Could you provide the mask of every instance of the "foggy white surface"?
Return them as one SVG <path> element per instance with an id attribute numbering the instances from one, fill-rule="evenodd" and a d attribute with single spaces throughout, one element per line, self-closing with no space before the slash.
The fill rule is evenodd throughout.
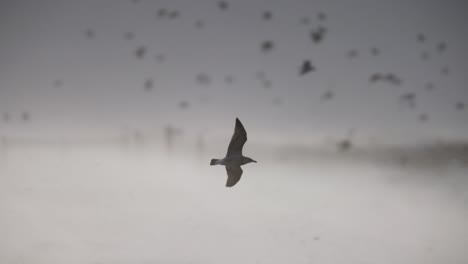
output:
<path id="1" fill-rule="evenodd" d="M 290 162 L 282 164 L 270 159 L 264 160 L 251 150 L 247 153 L 259 160 L 258 164 L 244 166 L 244 176 L 234 188 L 224 188 L 226 178 L 224 167 L 208 167 L 208 158 L 180 152 L 168 156 L 156 148 L 86 147 L 69 146 L 65 147 L 20 147 L 0 150 L 0 263 L 31 263 L 36 264 L 81 263 L 339 263 L 467 263 L 466 246 L 468 242 L 468 199 L 466 170 L 453 165 L 435 171 L 410 169 L 336 160 L 328 162 L 311 161 L 306 163 Z"/>

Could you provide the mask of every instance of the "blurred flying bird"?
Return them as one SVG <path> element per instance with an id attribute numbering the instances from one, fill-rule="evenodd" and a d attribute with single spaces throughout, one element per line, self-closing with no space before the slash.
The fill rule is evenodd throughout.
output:
<path id="1" fill-rule="evenodd" d="M 224 1 L 218 1 L 218 8 L 223 11 L 227 10 L 229 7 L 229 6 L 228 2 Z"/>
<path id="2" fill-rule="evenodd" d="M 378 56 L 380 54 L 380 50 L 376 47 L 372 47 L 370 50 L 371 55 L 376 56 Z"/>
<path id="3" fill-rule="evenodd" d="M 30 120 L 30 116 L 29 112 L 24 111 L 23 113 L 22 111 L 21 117 L 24 122 L 28 122 Z"/>
<path id="4" fill-rule="evenodd" d="M 264 11 L 262 15 L 263 20 L 267 21 L 271 20 L 273 15 L 272 14 L 270 11 Z"/>
<path id="5" fill-rule="evenodd" d="M 183 110 L 187 109 L 190 105 L 191 104 L 187 101 L 183 100 L 184 101 L 180 101 L 179 104 L 179 108 Z"/>
<path id="6" fill-rule="evenodd" d="M 94 39 L 95 35 L 95 34 L 94 30 L 93 30 L 89 28 L 87 30 L 86 28 L 85 35 L 87 39 Z"/>
<path id="7" fill-rule="evenodd" d="M 199 134 L 197 138 L 196 144 L 196 148 L 198 153 L 200 157 L 203 156 L 206 146 L 205 147 L 205 142 L 204 138 L 202 134 Z"/>
<path id="8" fill-rule="evenodd" d="M 435 87 L 435 85 L 431 82 L 429 82 L 425 84 L 425 89 L 428 91 L 432 91 Z"/>
<path id="9" fill-rule="evenodd" d="M 150 91 L 152 90 L 154 86 L 153 84 L 153 80 L 150 78 L 146 80 L 144 84 L 144 90 L 146 91 Z"/>
<path id="10" fill-rule="evenodd" d="M 301 66 L 299 71 L 299 75 L 302 76 L 309 73 L 310 72 L 315 71 L 316 69 L 312 64 L 310 60 L 305 60 Z"/>
<path id="11" fill-rule="evenodd" d="M 326 30 L 323 26 L 319 26 L 318 28 L 311 30 L 310 35 L 311 38 L 313 42 L 317 44 L 321 42 L 325 36 Z"/>
<path id="12" fill-rule="evenodd" d="M 255 73 L 255 77 L 259 80 L 263 80 L 266 79 L 266 73 L 262 71 L 258 71 Z"/>
<path id="13" fill-rule="evenodd" d="M 195 27 L 200 29 L 203 28 L 204 28 L 205 24 L 204 20 L 198 19 L 200 20 L 195 21 L 194 25 Z"/>
<path id="14" fill-rule="evenodd" d="M 352 142 L 348 139 L 344 139 L 337 143 L 337 147 L 340 152 L 344 152 L 350 150 L 352 146 Z"/>
<path id="15" fill-rule="evenodd" d="M 139 48 L 138 46 L 134 52 L 135 57 L 138 59 L 143 59 L 147 51 L 145 46 L 139 46 Z"/>
<path id="16" fill-rule="evenodd" d="M 124 38 L 127 40 L 133 40 L 135 36 L 133 32 L 127 32 L 125 33 L 124 34 Z"/>
<path id="17" fill-rule="evenodd" d="M 262 52 L 265 53 L 267 53 L 274 49 L 274 45 L 273 41 L 270 40 L 266 40 L 268 41 L 265 41 L 261 43 L 261 47 L 260 47 Z"/>
<path id="18" fill-rule="evenodd" d="M 456 110 L 464 110 L 465 108 L 465 103 L 463 102 L 457 102 L 455 105 Z"/>
<path id="19" fill-rule="evenodd" d="M 384 74 L 380 73 L 374 73 L 370 76 L 369 81 L 369 82 L 373 83 L 380 82 L 384 82 L 397 86 L 401 85 L 403 81 L 397 76 L 395 74 L 391 73 Z"/>
<path id="20" fill-rule="evenodd" d="M 428 121 L 429 119 L 429 118 L 428 114 L 422 113 L 424 114 L 420 114 L 419 117 L 420 122 L 424 123 Z"/>
<path id="21" fill-rule="evenodd" d="M 170 19 L 174 19 L 178 18 L 180 14 L 179 11 L 175 10 L 174 10 L 168 13 L 169 20 Z"/>
<path id="22" fill-rule="evenodd" d="M 263 81 L 262 79 L 262 84 L 265 89 L 270 89 L 272 85 L 272 82 L 270 80 L 266 79 L 264 79 Z"/>
<path id="23" fill-rule="evenodd" d="M 401 94 L 399 98 L 401 103 L 407 104 L 411 109 L 415 108 L 416 104 L 416 97 L 415 93 L 410 92 L 408 93 Z"/>
<path id="24" fill-rule="evenodd" d="M 65 83 L 61 80 L 55 80 L 53 84 L 54 87 L 57 88 L 61 88 L 64 84 Z"/>
<path id="25" fill-rule="evenodd" d="M 167 150 L 169 152 L 171 152 L 173 148 L 174 141 L 176 137 L 181 135 L 182 134 L 182 130 L 178 128 L 173 127 L 169 125 L 164 128 L 164 130 L 165 138 Z"/>
<path id="26" fill-rule="evenodd" d="M 374 83 L 378 81 L 381 81 L 383 77 L 382 76 L 380 73 L 374 73 L 370 76 L 369 81 L 372 83 Z"/>
<path id="27" fill-rule="evenodd" d="M 306 17 L 304 17 L 299 20 L 300 24 L 305 25 L 310 25 L 310 18 Z"/>
<path id="28" fill-rule="evenodd" d="M 425 61 L 427 61 L 430 57 L 430 53 L 426 51 L 421 52 L 421 56 L 420 54 L 422 60 Z"/>
<path id="29" fill-rule="evenodd" d="M 302 25 L 306 26 L 310 25 L 310 18 L 306 17 L 302 17 L 304 18 L 299 19 L 299 23 Z"/>
<path id="30" fill-rule="evenodd" d="M 256 161 L 248 157 L 243 156 L 242 151 L 244 145 L 247 140 L 247 134 L 242 124 L 238 118 L 236 118 L 235 130 L 230 142 L 227 153 L 225 158 L 219 159 L 212 159 L 209 165 L 225 165 L 228 177 L 226 184 L 226 187 L 231 187 L 235 185 L 240 179 L 243 172 L 240 165 L 242 165 Z"/>
<path id="31" fill-rule="evenodd" d="M 444 66 L 445 67 L 442 67 L 440 72 L 442 73 L 440 74 L 447 76 L 445 75 L 449 75 L 450 71 L 449 67 L 448 66 Z"/>
<path id="32" fill-rule="evenodd" d="M 228 84 L 232 84 L 234 81 L 234 77 L 231 75 L 227 75 L 224 79 L 225 83 Z"/>
<path id="33" fill-rule="evenodd" d="M 10 120 L 10 114 L 8 113 L 3 113 L 2 118 L 2 120 L 5 122 L 3 123 L 8 123 Z"/>
<path id="34" fill-rule="evenodd" d="M 425 42 L 426 38 L 424 34 L 420 33 L 416 36 L 418 42 L 423 43 Z"/>
<path id="35" fill-rule="evenodd" d="M 321 22 L 325 21 L 327 17 L 325 13 L 321 12 L 320 11 L 317 15 L 318 20 Z"/>
<path id="36" fill-rule="evenodd" d="M 273 105 L 279 106 L 280 105 L 283 103 L 282 99 L 278 97 L 275 97 L 273 100 Z"/>
<path id="37" fill-rule="evenodd" d="M 163 54 L 159 54 L 155 55 L 155 60 L 160 63 L 164 62 L 166 60 L 166 56 Z"/>
<path id="38" fill-rule="evenodd" d="M 402 80 L 394 74 L 392 73 L 388 73 L 385 77 L 386 81 L 391 84 L 399 86 L 402 82 Z"/>
<path id="39" fill-rule="evenodd" d="M 358 55 L 359 55 L 357 50 L 353 49 L 349 50 L 347 53 L 347 57 L 351 59 L 358 57 Z"/>
<path id="40" fill-rule="evenodd" d="M 168 14 L 168 10 L 164 8 L 160 8 L 157 12 L 156 14 L 158 18 L 163 18 L 167 16 Z"/>
<path id="41" fill-rule="evenodd" d="M 442 53 L 447 49 L 447 45 L 446 43 L 442 41 L 443 42 L 438 43 L 436 48 L 438 52 Z"/>
<path id="42" fill-rule="evenodd" d="M 324 92 L 321 97 L 322 102 L 323 101 L 327 101 L 333 99 L 334 95 L 335 95 L 333 91 L 329 90 L 325 92 Z"/>
<path id="43" fill-rule="evenodd" d="M 208 77 L 208 75 L 204 73 L 200 73 L 196 75 L 196 80 L 198 84 L 203 85 L 207 85 L 211 84 L 211 79 L 209 75 Z"/>

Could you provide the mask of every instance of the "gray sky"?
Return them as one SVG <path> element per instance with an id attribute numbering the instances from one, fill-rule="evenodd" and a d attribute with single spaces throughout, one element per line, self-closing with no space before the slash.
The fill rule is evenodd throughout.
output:
<path id="1" fill-rule="evenodd" d="M 69 133 L 73 131 L 117 131 L 125 127 L 155 129 L 171 123 L 197 133 L 224 133 L 231 130 L 233 120 L 237 116 L 249 124 L 249 130 L 263 138 L 344 136 L 351 128 L 364 137 L 389 136 L 429 138 L 462 137 L 468 129 L 467 111 L 457 111 L 454 106 L 457 102 L 468 102 L 468 89 L 466 85 L 468 34 L 466 13 L 468 5 L 463 1 L 231 1 L 228 10 L 220 11 L 216 1 L 144 1 L 56 1 L 41 1 L 1 1 L 0 6 L 0 112 L 10 112 L 12 122 L 1 125 L 2 130 L 11 133 Z M 400 87 L 384 83 L 370 84 L 369 77 L 374 72 L 394 73 L 404 81 Z M 313 45 L 308 32 L 320 25 L 325 26 L 328 31 L 322 43 Z M 398 102 L 399 95 L 409 92 L 416 92 L 416 109 L 410 109 Z M 299 78 L 298 69 L 304 59 L 310 59 L 317 68 L 315 72 Z M 156 19 L 156 11 L 161 8 L 180 11 L 177 19 Z M 212 79 L 210 86 L 200 86 L 195 80 L 198 73 L 207 73 Z M 260 53 L 260 42 L 273 40 L 276 48 L 267 54 Z M 256 76 L 257 71 L 263 71 L 273 86 L 266 90 Z M 26 126 L 17 120 L 23 111 L 31 112 L 32 122 Z M 139 61 L 133 53 L 141 44 L 147 47 L 146 56 Z M 334 99 L 323 103 L 321 97 L 328 90 L 334 91 Z M 149 78 L 154 79 L 154 88 L 149 92 L 144 91 L 144 83 Z M 440 41 L 446 42 L 448 49 L 440 55 L 435 49 Z M 261 15 L 267 10 L 273 13 L 272 21 L 263 21 Z M 358 51 L 357 58 L 349 59 L 346 55 L 351 48 Z M 426 113 L 429 117 L 428 123 L 420 123 L 417 116 Z M 426 43 L 417 43 L 417 33 L 425 33 Z M 370 49 L 375 46 L 382 52 L 379 56 L 371 56 Z M 181 101 L 189 101 L 189 108 L 183 111 L 178 106 Z M 317 17 L 318 12 L 327 13 L 326 21 L 320 22 Z M 435 89 L 429 92 L 424 89 L 427 82 L 434 83 Z M 93 39 L 86 39 L 85 32 L 90 28 L 95 35 Z M 131 41 L 124 38 L 125 32 L 133 32 L 135 37 Z M 203 19 L 205 27 L 198 29 L 193 23 Z M 154 57 L 163 53 L 166 61 L 158 63 Z M 451 73 L 444 77 L 440 72 L 446 65 Z M 301 25 L 300 18 L 310 18 L 310 25 Z M 225 76 L 232 76 L 235 83 L 225 84 Z M 420 60 L 423 51 L 430 53 L 427 61 Z M 53 87 L 56 80 L 63 81 L 62 87 Z"/>

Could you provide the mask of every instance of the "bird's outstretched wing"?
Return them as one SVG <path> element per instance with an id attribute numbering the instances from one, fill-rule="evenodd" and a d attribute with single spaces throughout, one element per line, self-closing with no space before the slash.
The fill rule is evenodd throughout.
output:
<path id="1" fill-rule="evenodd" d="M 226 166 L 226 169 L 228 177 L 226 184 L 226 187 L 231 187 L 235 185 L 240 179 L 243 172 L 243 171 L 240 166 Z"/>
<path id="2" fill-rule="evenodd" d="M 234 133 L 231 139 L 228 149 L 226 157 L 233 156 L 242 155 L 242 150 L 243 146 L 247 140 L 247 134 L 242 124 L 238 118 L 236 118 L 236 123 Z"/>

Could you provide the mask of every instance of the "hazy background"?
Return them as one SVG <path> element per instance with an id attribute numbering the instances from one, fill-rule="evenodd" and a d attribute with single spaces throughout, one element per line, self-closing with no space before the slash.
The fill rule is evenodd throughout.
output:
<path id="1" fill-rule="evenodd" d="M 0 1 L 0 263 L 424 263 L 466 263 L 468 238 L 468 109 L 467 71 L 468 67 L 468 4 L 464 1 L 246 1 L 153 1 L 145 0 L 45 1 Z M 250 136 L 243 153 L 260 163 L 245 165 L 242 180 L 232 188 L 225 188 L 225 168 L 208 166 L 210 159 L 224 156 L 238 116 Z M 316 70 L 301 76 L 300 67 L 308 59 Z M 322 27 L 326 29 L 321 41 L 313 41 L 311 33 Z"/>

